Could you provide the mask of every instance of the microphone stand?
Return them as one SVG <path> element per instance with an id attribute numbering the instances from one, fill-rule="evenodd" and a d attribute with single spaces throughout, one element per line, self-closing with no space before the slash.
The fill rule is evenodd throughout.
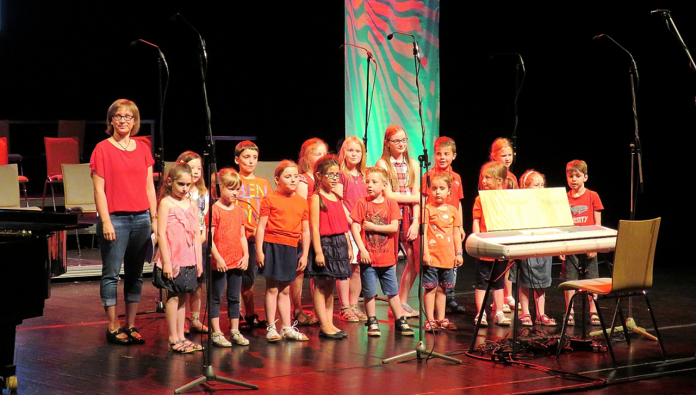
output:
<path id="1" fill-rule="evenodd" d="M 204 152 L 204 159 L 207 163 L 208 178 L 206 176 L 206 184 L 211 196 L 214 196 L 214 189 L 216 185 L 213 181 L 217 173 L 215 149 L 215 141 L 213 137 L 211 123 L 211 115 L 208 101 L 206 85 L 207 55 L 205 42 L 198 31 L 179 13 L 174 16 L 180 18 L 199 36 L 199 62 L 202 81 L 202 89 L 206 111 L 207 121 L 208 143 L 209 157 L 207 152 Z M 181 387 L 177 388 L 174 392 L 178 394 L 191 388 L 213 381 L 230 384 L 252 389 L 257 390 L 258 386 L 248 383 L 217 375 L 212 365 L 212 359 L 211 355 L 212 345 L 212 334 L 208 333 L 206 348 L 203 351 L 204 359 L 203 374 L 197 378 Z M 206 308 L 212 305 L 212 273 L 211 269 L 212 253 L 212 229 L 209 225 L 207 228 L 207 240 L 209 240 L 206 251 L 204 269 L 206 277 L 207 296 L 206 303 Z M 212 198 L 208 212 L 208 223 L 212 225 Z M 212 329 L 212 317 L 207 313 L 208 323 L 208 327 Z"/>
<path id="2" fill-rule="evenodd" d="M 130 46 L 134 46 L 139 41 L 154 47 L 158 50 L 158 78 L 159 110 L 160 114 L 159 121 L 158 136 L 159 146 L 157 150 L 153 150 L 155 163 L 154 172 L 159 172 L 160 176 L 159 183 L 163 182 L 164 176 L 164 154 L 163 149 L 164 143 L 163 122 L 164 104 L 170 76 L 168 65 L 163 53 L 158 46 L 154 44 L 141 39 L 132 42 Z M 165 313 L 165 305 L 163 301 L 163 290 L 159 288 L 159 301 L 156 303 L 155 310 L 135 313 L 138 315 L 142 315 L 156 313 Z M 162 80 L 162 64 L 163 62 L 167 73 L 167 82 L 163 91 Z M 155 252 L 153 247 L 153 259 Z M 155 141 L 151 142 L 154 146 Z"/>
<path id="3" fill-rule="evenodd" d="M 600 35 L 595 38 L 606 37 L 629 55 L 631 62 L 629 69 L 630 82 L 632 99 L 632 107 L 634 123 L 634 142 L 630 145 L 631 149 L 630 191 L 631 195 L 629 219 L 633 221 L 635 218 L 638 195 L 644 192 L 644 182 L 642 166 L 642 148 L 639 136 L 636 95 L 639 85 L 639 76 L 636 63 L 631 53 L 608 35 Z M 644 329 L 636 325 L 632 313 L 632 297 L 628 297 L 628 317 L 625 323 L 625 328 L 618 327 L 614 330 L 629 329 L 633 332 L 643 335 L 650 339 L 654 339 Z M 638 165 L 638 188 L 635 188 L 636 177 L 634 169 L 636 160 Z M 616 317 L 617 311 L 619 311 L 618 301 L 612 322 L 613 327 Z M 591 337 L 596 331 L 590 333 Z M 600 329 L 599 333 L 603 332 Z"/>
<path id="4" fill-rule="evenodd" d="M 366 86 L 365 109 L 365 129 L 364 133 L 363 142 L 365 146 L 366 153 L 368 149 L 367 141 L 368 143 L 368 127 L 371 103 L 370 100 L 370 62 L 376 62 L 374 57 L 372 53 L 366 48 L 356 45 L 349 43 L 345 43 L 341 45 L 341 49 L 347 45 L 362 49 L 366 51 L 367 56 L 366 63 L 367 61 L 366 76 Z M 374 81 L 373 83 L 373 91 L 374 89 Z M 375 67 L 375 74 L 376 72 L 376 65 Z"/>
<path id="5" fill-rule="evenodd" d="M 399 359 L 415 357 L 420 362 L 424 356 L 428 359 L 433 358 L 438 358 L 458 364 L 462 364 L 461 360 L 442 354 L 432 351 L 428 353 L 424 337 L 424 323 L 423 294 L 423 257 L 425 237 L 424 231 L 423 216 L 425 212 L 425 198 L 422 191 L 418 191 L 419 195 L 420 211 L 420 218 L 421 222 L 419 228 L 420 243 L 418 289 L 419 322 L 418 341 L 414 350 L 385 359 L 381 363 L 385 364 Z M 414 36 L 409 34 L 413 39 L 413 52 L 416 74 L 415 79 L 417 91 L 419 108 L 419 113 L 422 136 L 423 154 L 418 157 L 420 165 L 420 179 L 426 176 L 426 185 L 430 184 L 428 169 L 430 165 L 425 139 L 425 128 L 422 113 L 422 99 L 420 95 L 419 77 L 420 65 L 419 48 Z"/>

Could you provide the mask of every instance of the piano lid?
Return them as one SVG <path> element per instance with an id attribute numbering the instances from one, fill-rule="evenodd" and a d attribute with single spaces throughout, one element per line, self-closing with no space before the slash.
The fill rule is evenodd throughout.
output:
<path id="1" fill-rule="evenodd" d="M 496 190 L 485 190 L 479 191 L 482 207 L 488 232 L 556 227 L 565 227 L 574 225 L 565 187 L 556 188 L 530 189 Z"/>
<path id="2" fill-rule="evenodd" d="M 78 214 L 59 213 L 25 210 L 0 209 L 0 230 L 21 230 L 44 231 L 49 232 L 57 230 L 61 230 L 78 226 Z"/>

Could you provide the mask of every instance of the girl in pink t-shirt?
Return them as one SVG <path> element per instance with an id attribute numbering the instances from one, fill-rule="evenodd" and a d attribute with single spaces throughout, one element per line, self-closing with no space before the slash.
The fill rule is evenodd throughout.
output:
<path id="1" fill-rule="evenodd" d="M 204 349 L 203 347 L 186 339 L 184 333 L 186 294 L 194 291 L 197 287 L 197 277 L 202 274 L 201 234 L 198 225 L 198 210 L 188 197 L 188 193 L 192 184 L 191 168 L 186 164 L 177 164 L 170 169 L 162 186 L 158 211 L 158 238 L 159 252 L 153 282 L 159 288 L 167 290 L 166 319 L 169 332 L 169 346 L 171 351 L 179 353 L 187 353 Z"/>
<path id="2" fill-rule="evenodd" d="M 355 136 L 345 138 L 340 151 L 338 160 L 340 168 L 339 180 L 334 189 L 335 193 L 342 197 L 345 212 L 349 225 L 353 224 L 350 214 L 355 204 L 360 198 L 368 196 L 364 180 L 366 168 L 366 151 L 363 141 Z M 352 248 L 355 253 L 351 262 L 351 277 L 345 281 L 338 280 L 336 283 L 342 308 L 339 319 L 349 322 L 367 321 L 367 316 L 359 308 L 358 303 L 361 291 L 360 266 L 357 257 L 358 249 L 351 232 L 349 232 Z"/>

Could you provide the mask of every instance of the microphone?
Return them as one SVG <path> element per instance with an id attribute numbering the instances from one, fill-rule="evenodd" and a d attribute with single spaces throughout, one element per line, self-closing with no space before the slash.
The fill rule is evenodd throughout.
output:
<path id="1" fill-rule="evenodd" d="M 413 34 L 408 33 L 399 31 L 395 31 L 390 34 L 387 37 L 388 40 L 392 40 L 392 39 L 396 33 L 397 34 L 409 36 L 412 38 L 414 47 L 413 54 L 418 58 L 420 58 L 420 52 L 418 44 L 416 38 Z"/>
<path id="2" fill-rule="evenodd" d="M 670 12 L 670 10 L 666 9 L 655 9 L 657 10 L 650 11 L 650 15 L 659 14 L 664 17 L 665 16 L 669 16 Z"/>
<path id="3" fill-rule="evenodd" d="M 168 65 L 165 57 L 163 53 L 158 46 L 142 39 L 137 39 L 139 40 L 132 41 L 130 44 L 131 47 L 135 47 L 138 43 L 138 42 L 142 42 L 146 44 L 156 48 L 158 50 L 160 57 L 162 60 L 167 70 L 167 73 L 169 73 Z"/>
<path id="4" fill-rule="evenodd" d="M 346 45 L 351 46 L 365 50 L 369 60 L 370 60 L 376 65 L 377 63 L 372 53 L 366 48 L 361 46 L 355 45 L 351 43 L 344 43 L 338 48 L 343 49 Z"/>
<path id="5" fill-rule="evenodd" d="M 605 34 L 601 34 L 594 37 L 593 38 L 594 42 L 595 41 L 603 37 L 607 38 L 628 54 L 631 60 L 632 68 L 634 72 L 637 84 L 639 84 L 639 78 L 638 74 L 637 65 L 631 53 L 622 46 L 619 43 L 609 36 Z"/>

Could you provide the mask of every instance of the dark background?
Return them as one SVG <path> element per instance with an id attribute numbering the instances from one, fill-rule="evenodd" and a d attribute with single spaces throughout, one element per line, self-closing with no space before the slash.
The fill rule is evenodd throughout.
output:
<path id="1" fill-rule="evenodd" d="M 500 53 L 521 53 L 527 72 L 518 102 L 518 155 L 513 170 L 518 176 L 530 167 L 547 174 L 547 186 L 565 186 L 564 164 L 573 159 L 585 159 L 590 167 L 587 187 L 597 191 L 604 202 L 603 224 L 616 228 L 619 219 L 629 219 L 631 162 L 630 145 L 634 138 L 628 55 L 606 38 L 592 42 L 593 35 L 608 34 L 633 54 L 640 73 L 637 110 L 644 154 L 645 192 L 638 199 L 637 218 L 663 216 L 659 253 L 665 260 L 662 264 L 673 266 L 681 254 L 688 222 L 686 199 L 690 181 L 696 74 L 689 69 L 686 54 L 658 17 L 649 15 L 653 7 L 588 2 L 571 6 L 541 6 L 533 2 L 492 2 L 488 5 L 472 5 L 468 2 L 450 1 L 441 3 L 440 28 L 441 108 L 440 134 L 455 138 L 459 149 L 454 166 L 465 182 L 465 213 L 469 213 L 475 196 L 479 167 L 486 161 L 491 142 L 498 136 L 510 137 L 514 125 L 515 56 L 491 56 Z M 316 135 L 333 145 L 344 135 L 343 51 L 338 49 L 344 38 L 344 4 L 338 0 L 311 3 L 142 1 L 137 3 L 18 1 L 1 2 L 0 61 L 0 119 L 23 120 L 102 119 L 112 101 L 123 96 L 137 102 L 143 119 L 159 119 L 157 51 L 145 45 L 128 46 L 139 37 L 159 45 L 170 63 L 171 79 L 165 107 L 165 159 L 172 160 L 185 149 L 203 151 L 206 126 L 196 35 L 186 24 L 168 19 L 179 12 L 206 38 L 208 54 L 207 86 L 214 135 L 257 135 L 262 160 L 296 159 L 301 142 Z M 25 164 L 33 189 L 41 190 L 42 170 L 43 135 L 55 135 L 54 127 L 12 127 L 12 150 L 26 155 Z M 694 16 L 683 6 L 669 8 L 687 45 L 696 43 Z M 219 166 L 232 165 L 234 143 L 220 143 L 217 150 Z M 90 126 L 86 140 L 86 162 L 94 144 L 107 136 Z"/>

